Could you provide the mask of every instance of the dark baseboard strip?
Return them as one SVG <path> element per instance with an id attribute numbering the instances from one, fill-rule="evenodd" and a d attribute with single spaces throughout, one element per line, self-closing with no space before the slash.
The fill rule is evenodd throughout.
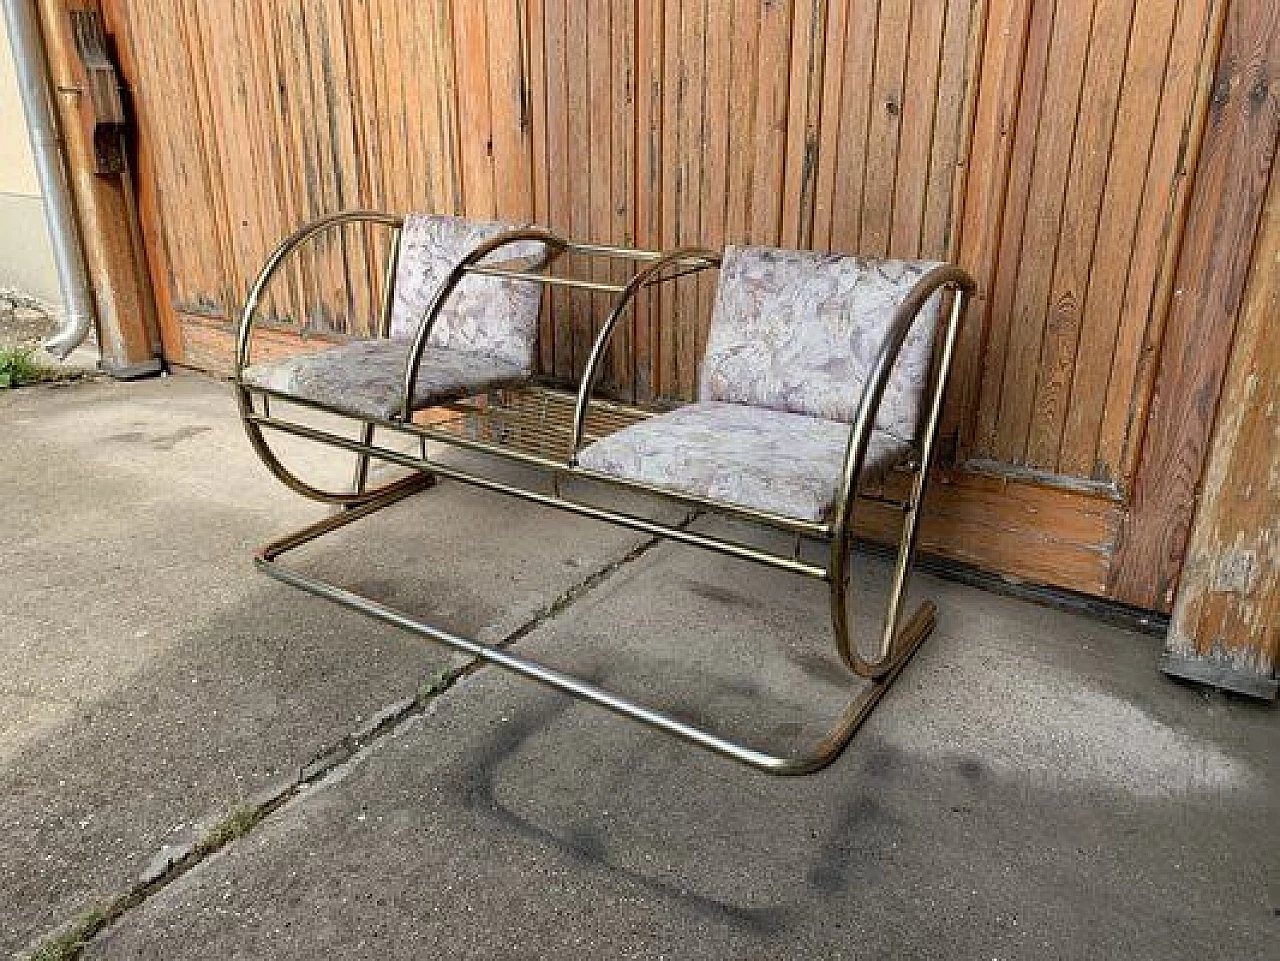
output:
<path id="1" fill-rule="evenodd" d="M 955 561 L 923 553 L 917 555 L 916 568 L 939 577 L 1061 610 L 1085 615 L 1125 629 L 1163 638 L 1168 631 L 1170 620 L 1168 615 L 1068 590 L 1007 577 Z M 870 555 L 892 559 L 893 551 L 873 541 L 859 540 L 858 549 Z"/>
<path id="2" fill-rule="evenodd" d="M 1273 677 L 1267 677 L 1254 672 L 1243 671 L 1224 663 L 1214 655 L 1189 657 L 1173 654 L 1164 654 L 1159 663 L 1160 670 L 1169 676 L 1206 685 L 1268 701 L 1275 700 L 1280 689 L 1280 683 Z"/>

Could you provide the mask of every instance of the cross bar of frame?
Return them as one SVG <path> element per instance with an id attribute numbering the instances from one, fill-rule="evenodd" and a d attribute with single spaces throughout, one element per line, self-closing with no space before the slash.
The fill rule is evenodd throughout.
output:
<path id="1" fill-rule="evenodd" d="M 933 628 L 937 609 L 925 602 L 900 629 L 895 647 L 899 653 L 890 672 L 866 684 L 841 713 L 832 728 L 806 753 L 792 756 L 778 755 L 739 743 L 530 659 L 444 630 L 344 588 L 280 564 L 278 558 L 285 553 L 385 508 L 414 492 L 412 486 L 396 487 L 363 505 L 332 516 L 268 544 L 255 556 L 255 564 L 267 574 L 286 584 L 499 667 L 689 742 L 703 749 L 771 775 L 788 776 L 812 774 L 834 762 Z"/>

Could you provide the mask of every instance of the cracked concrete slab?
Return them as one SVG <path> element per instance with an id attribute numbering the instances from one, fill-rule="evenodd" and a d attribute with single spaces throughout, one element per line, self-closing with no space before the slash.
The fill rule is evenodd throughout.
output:
<path id="1" fill-rule="evenodd" d="M 1280 820 L 1278 715 L 1262 706 L 1180 687 L 1157 674 L 1155 639 L 932 578 L 918 578 L 916 590 L 940 603 L 939 627 L 842 759 L 821 775 L 773 780 L 488 667 L 465 678 L 409 723 L 110 927 L 88 949 L 92 958 L 698 958 L 1260 958 L 1276 940 L 1280 892 L 1267 889 L 1276 865 L 1269 843 Z M 800 743 L 826 723 L 845 692 L 830 646 L 821 586 L 665 544 L 646 553 L 519 642 L 517 648 L 667 707 L 775 745 Z M 868 615 L 885 582 L 884 564 L 868 560 L 859 576 Z"/>
<path id="2" fill-rule="evenodd" d="M 324 516 L 325 508 L 289 493 L 257 463 L 241 430 L 228 385 L 202 377 L 181 375 L 127 384 L 106 381 L 0 392 L 0 419 L 7 444 L 0 481 L 5 511 L 5 547 L 0 553 L 0 658 L 0 837 L 0 955 L 16 950 L 53 926 L 129 886 L 164 845 L 189 840 L 236 803 L 297 774 L 314 756 L 457 659 L 277 583 L 252 569 L 250 552 L 266 539 Z M 313 547 L 302 562 L 463 631 L 496 639 L 638 543 L 637 535 L 561 515 L 550 525 L 545 510 L 446 483 Z M 352 458 L 288 440 L 282 448 L 313 477 L 349 480 Z"/>

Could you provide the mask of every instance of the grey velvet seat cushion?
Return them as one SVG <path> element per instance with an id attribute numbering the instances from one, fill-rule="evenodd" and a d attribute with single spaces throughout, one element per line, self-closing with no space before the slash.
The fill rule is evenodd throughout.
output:
<path id="1" fill-rule="evenodd" d="M 400 411 L 404 370 L 411 344 L 403 338 L 384 340 L 357 341 L 308 354 L 294 356 L 280 362 L 255 365 L 243 370 L 243 381 L 253 386 L 269 389 L 363 417 L 388 419 Z M 482 352 L 427 345 L 420 365 L 413 406 L 417 409 L 525 381 L 528 375 L 521 366 Z"/>
<path id="2" fill-rule="evenodd" d="M 613 477 L 642 482 L 671 492 L 696 496 L 803 520 L 824 521 L 830 518 L 838 492 L 850 425 L 839 421 L 742 404 L 704 401 L 644 420 L 585 447 L 578 457 L 582 467 Z M 864 468 L 879 471 L 906 461 L 912 446 L 881 430 L 873 430 Z"/>

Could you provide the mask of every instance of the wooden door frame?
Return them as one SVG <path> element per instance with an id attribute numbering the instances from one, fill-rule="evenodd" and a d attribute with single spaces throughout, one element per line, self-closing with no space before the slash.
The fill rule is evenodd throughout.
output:
<path id="1" fill-rule="evenodd" d="M 1205 147 L 1185 159 L 1193 173 L 1184 209 L 1176 262 L 1169 271 L 1168 296 L 1155 306 L 1165 314 L 1155 362 L 1149 416 L 1138 418 L 1140 454 L 1131 498 L 1108 585 L 1108 594 L 1130 605 L 1169 612 L 1176 593 L 1207 466 L 1209 446 L 1262 218 L 1277 147 L 1276 77 L 1280 75 L 1279 22 L 1273 0 L 1223 0 L 1208 79 L 1204 85 L 1197 142 Z"/>

